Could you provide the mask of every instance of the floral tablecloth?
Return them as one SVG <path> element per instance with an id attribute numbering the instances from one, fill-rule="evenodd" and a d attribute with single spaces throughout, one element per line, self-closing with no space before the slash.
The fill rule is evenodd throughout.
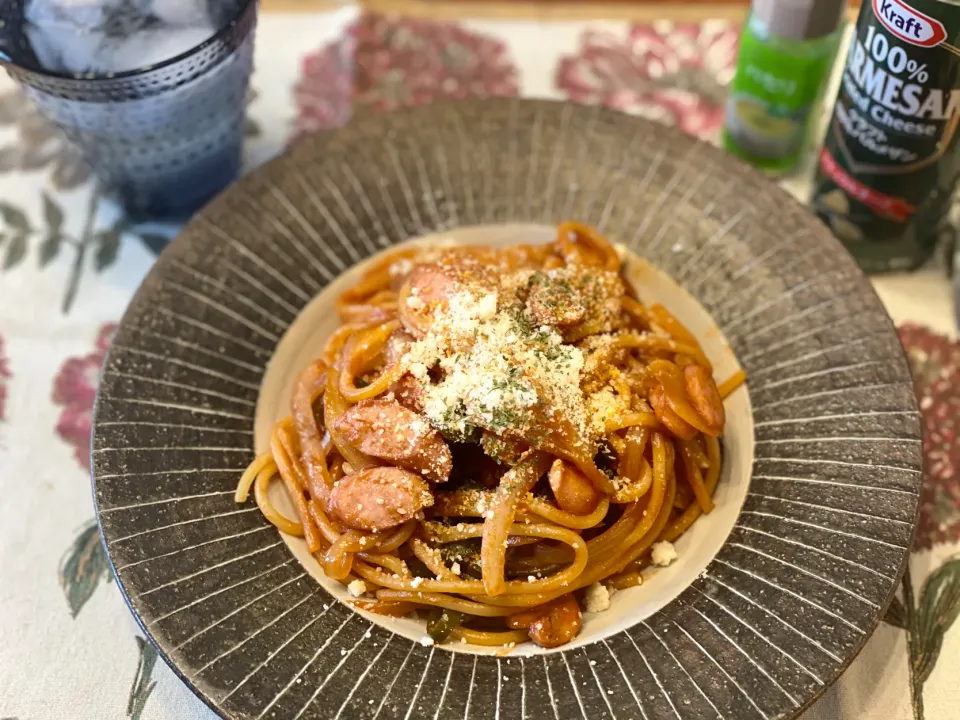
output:
<path id="1" fill-rule="evenodd" d="M 111 204 L 100 200 L 83 165 L 5 77 L 0 86 L 0 536 L 0 720 L 131 718 L 147 720 L 212 718 L 143 640 L 111 579 L 93 519 L 87 470 L 91 412 L 100 364 L 127 302 L 174 227 L 131 227 Z M 705 138 L 714 138 L 721 122 L 723 97 L 734 68 L 739 29 L 727 22 L 637 25 L 622 23 L 464 21 L 447 23 L 359 14 L 347 8 L 322 15 L 262 15 L 249 110 L 247 159 L 250 168 L 275 154 L 298 134 L 325 130 L 346 121 L 355 103 L 379 109 L 475 94 L 524 95 L 597 102 L 669 123 Z M 806 715 L 807 719 L 956 717 L 960 703 L 960 630 L 951 627 L 960 609 L 960 489 L 956 421 L 960 413 L 960 347 L 955 342 L 949 287 L 941 271 L 931 269 L 915 275 L 884 278 L 875 284 L 898 324 L 913 365 L 926 423 L 927 466 L 920 527 L 907 579 L 887 618 L 843 677 Z M 802 198 L 807 184 L 801 175 L 785 185 Z"/>

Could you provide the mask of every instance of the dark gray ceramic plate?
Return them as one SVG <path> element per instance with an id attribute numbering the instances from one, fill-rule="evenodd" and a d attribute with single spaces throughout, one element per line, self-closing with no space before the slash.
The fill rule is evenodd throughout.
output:
<path id="1" fill-rule="evenodd" d="M 309 139 L 237 184 L 192 221 L 159 260 L 128 310 L 107 361 L 97 405 L 93 453 L 96 501 L 102 532 L 122 590 L 139 621 L 165 658 L 213 709 L 229 718 L 728 718 L 794 717 L 836 679 L 864 644 L 891 597 L 911 543 L 921 468 L 920 434 L 910 377 L 892 325 L 866 279 L 818 221 L 781 190 L 720 152 L 658 125 L 603 110 L 544 102 L 484 100 L 440 105 L 358 120 L 343 130 Z M 233 504 L 235 480 L 251 456 L 255 406 L 267 363 L 296 315 L 341 272 L 386 245 L 451 227 L 518 222 L 551 225 L 571 216 L 600 228 L 676 278 L 710 313 L 751 377 L 755 456 L 747 499 L 726 544 L 690 587 L 654 615 L 575 649 L 535 656 L 498 658 L 423 646 L 369 621 L 335 600 L 305 571 L 254 507 Z"/>

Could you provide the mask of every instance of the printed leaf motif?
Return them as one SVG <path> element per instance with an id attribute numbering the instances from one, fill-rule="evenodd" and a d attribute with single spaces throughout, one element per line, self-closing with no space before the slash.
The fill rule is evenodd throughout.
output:
<path id="1" fill-rule="evenodd" d="M 906 629 L 906 623 L 905 610 L 900 600 L 896 597 L 894 597 L 887 609 L 886 613 L 883 618 L 884 622 L 900 629 Z"/>
<path id="2" fill-rule="evenodd" d="M 941 649 L 944 636 L 960 614 L 960 556 L 946 562 L 927 578 L 919 603 L 917 628 L 919 656 L 912 658 L 920 685 L 929 677 L 935 665 Z"/>
<path id="3" fill-rule="evenodd" d="M 47 237 L 40 246 L 39 251 L 39 266 L 42 268 L 46 267 L 49 263 L 57 257 L 62 246 L 63 236 L 55 232 Z"/>
<path id="4" fill-rule="evenodd" d="M 0 202 L 0 215 L 11 228 L 28 232 L 30 231 L 30 226 L 26 216 L 21 210 L 6 202 Z"/>
<path id="5" fill-rule="evenodd" d="M 80 533 L 61 561 L 59 569 L 60 584 L 70 608 L 71 616 L 75 618 L 79 612 L 95 591 L 100 581 L 110 574 L 106 557 L 95 522 L 91 522 Z"/>
<path id="6" fill-rule="evenodd" d="M 94 260 L 95 268 L 99 272 L 112 265 L 116 260 L 120 244 L 121 232 L 115 227 L 108 230 L 101 231 L 97 233 L 94 239 L 96 243 L 96 250 Z"/>
<path id="7" fill-rule="evenodd" d="M 170 242 L 170 238 L 161 234 L 153 233 L 142 233 L 139 236 L 144 245 L 152 252 L 158 256 Z"/>
<path id="8" fill-rule="evenodd" d="M 62 304 L 62 313 L 68 314 L 76 298 L 80 283 L 80 279 L 85 267 L 85 260 L 88 250 L 95 250 L 94 264 L 98 271 L 104 268 L 115 260 L 119 243 L 119 237 L 114 240 L 108 236 L 110 231 L 102 231 L 95 235 L 93 231 L 101 198 L 99 191 L 95 187 L 89 198 L 88 208 L 83 225 L 82 236 L 72 242 L 76 251 L 67 282 Z M 93 248 L 91 243 L 96 243 L 97 247 Z"/>
<path id="9" fill-rule="evenodd" d="M 26 254 L 27 246 L 27 238 L 25 234 L 17 234 L 12 237 L 7 245 L 3 260 L 3 269 L 8 270 L 13 268 L 20 264 Z"/>
<path id="10" fill-rule="evenodd" d="M 43 203 L 43 213 L 47 228 L 56 233 L 62 228 L 64 216 L 62 211 L 58 204 L 48 195 L 45 191 L 42 195 Z"/>
<path id="11" fill-rule="evenodd" d="M 130 220 L 124 215 L 119 215 L 111 228 L 111 231 L 121 236 L 131 230 L 132 224 Z"/>
<path id="12" fill-rule="evenodd" d="M 129 696 L 127 710 L 127 716 L 133 720 L 140 720 L 145 705 L 157 682 L 151 678 L 157 659 L 157 652 L 153 645 L 142 638 L 136 635 L 140 656 L 133 684 Z"/>

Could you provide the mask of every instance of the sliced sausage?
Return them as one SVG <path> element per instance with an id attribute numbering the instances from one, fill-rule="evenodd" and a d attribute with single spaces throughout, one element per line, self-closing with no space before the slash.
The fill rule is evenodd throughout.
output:
<path id="1" fill-rule="evenodd" d="M 586 308 L 581 293 L 569 279 L 562 277 L 552 277 L 546 274 L 537 274 L 532 278 L 527 301 L 527 310 L 537 324 L 558 327 L 564 327 L 577 324 L 583 320 L 586 313 Z"/>
<path id="2" fill-rule="evenodd" d="M 338 433 L 365 454 L 393 463 L 422 474 L 433 482 L 445 482 L 449 477 L 453 463 L 450 450 L 440 434 L 424 419 L 395 400 L 376 399 L 362 402 L 349 408 L 337 422 L 335 428 Z"/>
<path id="3" fill-rule="evenodd" d="M 625 288 L 622 280 L 617 273 L 574 265 L 555 272 L 561 274 L 578 292 L 582 299 L 584 311 L 582 317 L 577 323 L 563 328 L 563 336 L 569 342 L 575 342 L 591 335 L 611 332 L 623 326 L 623 316 L 621 304 Z"/>
<path id="4" fill-rule="evenodd" d="M 450 255 L 438 262 L 417 265 L 410 274 L 400 293 L 399 315 L 404 328 L 415 337 L 421 338 L 428 332 L 436 317 L 436 311 L 447 307 L 452 297 L 459 294 L 469 294 L 478 301 L 485 296 L 496 292 L 497 284 L 496 276 L 487 268 L 468 256 Z"/>
<path id="5" fill-rule="evenodd" d="M 566 594 L 548 604 L 508 616 L 507 621 L 508 627 L 527 631 L 531 640 L 542 647 L 547 648 L 559 647 L 571 641 L 578 635 L 582 625 L 582 616 L 578 603 L 572 594 Z"/>
<path id="6" fill-rule="evenodd" d="M 660 385 L 656 385 L 649 394 L 648 400 L 658 420 L 667 430 L 680 439 L 689 440 L 696 435 L 697 430 L 674 412 L 670 405 L 665 393 Z"/>
<path id="7" fill-rule="evenodd" d="M 423 383 L 413 376 L 408 374 L 401 377 L 397 382 L 390 386 L 389 391 L 393 393 L 396 400 L 399 404 L 411 411 L 418 414 L 423 412 L 425 391 Z"/>
<path id="8" fill-rule="evenodd" d="M 599 495 L 589 480 L 575 468 L 558 458 L 554 462 L 548 474 L 548 480 L 558 506 L 564 511 L 576 515 L 587 515 L 595 510 L 599 501 Z"/>
<path id="9" fill-rule="evenodd" d="M 394 467 L 375 467 L 364 469 L 344 477 L 333 486 L 328 501 L 328 510 L 333 517 L 348 528 L 369 532 L 378 532 L 395 527 L 413 518 L 424 508 L 432 506 L 433 500 L 429 485 L 417 474 Z"/>
<path id="10" fill-rule="evenodd" d="M 687 365 L 684 369 L 684 386 L 687 394 L 693 406 L 706 425 L 710 435 L 717 436 L 722 432 L 725 420 L 725 413 L 723 402 L 710 370 L 700 365 Z"/>

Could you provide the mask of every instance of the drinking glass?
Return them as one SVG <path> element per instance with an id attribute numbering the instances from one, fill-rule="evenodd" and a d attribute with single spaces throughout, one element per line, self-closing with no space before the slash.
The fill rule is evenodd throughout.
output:
<path id="1" fill-rule="evenodd" d="M 258 6 L 257 0 L 224 0 L 218 4 L 219 30 L 205 42 L 162 62 L 136 70 L 113 73 L 72 73 L 49 70 L 40 65 L 24 33 L 22 0 L 7 0 L 0 9 L 0 61 L 46 118 L 61 128 L 70 142 L 79 149 L 99 180 L 101 192 L 116 198 L 132 220 L 182 220 L 189 216 L 238 176 L 241 164 L 246 92 L 252 68 L 254 36 Z"/>

